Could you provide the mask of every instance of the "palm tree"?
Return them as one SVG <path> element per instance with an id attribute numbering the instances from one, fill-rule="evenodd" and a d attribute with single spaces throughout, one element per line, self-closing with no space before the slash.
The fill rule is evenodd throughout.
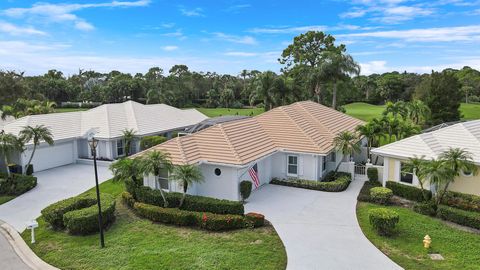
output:
<path id="1" fill-rule="evenodd" d="M 400 121 L 396 118 L 391 116 L 384 116 L 382 119 L 383 126 L 387 131 L 387 132 L 390 144 L 392 141 L 392 139 L 395 134 L 398 134 L 398 130 L 400 125 Z"/>
<path id="2" fill-rule="evenodd" d="M 2 130 L 1 132 L 0 130 L 0 152 L 3 156 L 7 174 L 10 178 L 10 171 L 8 167 L 8 157 L 12 152 L 17 151 L 23 151 L 23 141 L 19 139 L 14 135 L 9 133 L 4 133 L 6 132 Z"/>
<path id="3" fill-rule="evenodd" d="M 29 167 L 33 159 L 37 146 L 43 141 L 50 145 L 50 146 L 54 144 L 53 136 L 50 129 L 43 125 L 36 125 L 35 127 L 27 126 L 22 129 L 19 134 L 21 139 L 25 143 L 32 141 L 33 145 L 32 152 L 24 170 L 24 174 L 26 174 Z"/>
<path id="4" fill-rule="evenodd" d="M 440 154 L 439 158 L 446 168 L 451 171 L 451 174 L 448 174 L 449 178 L 447 178 L 443 187 L 443 190 L 440 191 L 438 202 L 441 202 L 446 191 L 451 183 L 454 182 L 455 177 L 459 176 L 461 172 L 470 172 L 474 175 L 476 175 L 478 171 L 478 167 L 474 164 L 472 154 L 464 149 L 456 148 L 449 148 L 449 149 Z"/>
<path id="5" fill-rule="evenodd" d="M 141 179 L 140 160 L 137 158 L 133 159 L 127 158 L 123 158 L 111 164 L 109 168 L 112 172 L 114 177 L 113 178 L 114 181 L 127 181 L 129 178 L 135 185 L 140 186 L 139 179 Z"/>
<path id="6" fill-rule="evenodd" d="M 425 181 L 428 177 L 428 170 L 426 169 L 429 165 L 427 161 L 425 159 L 424 161 L 424 156 L 419 157 L 415 156 L 413 158 L 409 158 L 409 160 L 402 165 L 405 171 L 410 171 L 415 175 L 417 176 L 421 189 L 424 200 L 427 201 L 429 200 L 427 193 L 424 187 L 426 181 Z"/>
<path id="7" fill-rule="evenodd" d="M 415 135 L 420 133 L 420 127 L 414 124 L 409 121 L 402 121 L 404 122 L 399 122 L 399 124 L 397 130 L 397 134 L 396 136 L 398 140 L 410 137 L 410 136 Z"/>
<path id="8" fill-rule="evenodd" d="M 430 184 L 435 185 L 436 189 L 435 196 L 435 204 L 438 205 L 440 204 L 442 195 L 441 196 L 441 191 L 442 185 L 446 189 L 448 186 L 448 184 L 454 176 L 453 172 L 442 160 L 436 159 L 438 160 L 432 159 L 431 161 L 427 162 L 425 166 L 420 171 L 421 177 L 429 181 Z"/>
<path id="9" fill-rule="evenodd" d="M 396 102 L 394 103 L 390 101 L 388 101 L 385 106 L 383 113 L 384 116 L 388 116 L 388 114 L 392 114 L 393 118 L 396 119 L 397 119 L 399 115 L 404 119 L 406 119 L 408 112 L 405 102 L 401 101 Z"/>
<path id="10" fill-rule="evenodd" d="M 419 125 L 421 120 L 425 121 L 428 117 L 430 113 L 430 110 L 428 106 L 420 100 L 416 99 L 408 103 L 407 102 L 408 116 L 416 125 Z"/>
<path id="11" fill-rule="evenodd" d="M 166 153 L 159 151 L 156 150 L 149 152 L 140 159 L 140 172 L 146 175 L 153 175 L 157 178 L 161 174 L 162 170 L 167 170 L 165 171 L 170 172 L 172 168 L 172 164 L 170 160 L 170 156 Z M 168 205 L 165 195 L 161 187 L 159 188 L 162 197 L 164 201 L 164 207 L 167 207 Z"/>
<path id="12" fill-rule="evenodd" d="M 373 124 L 369 123 L 366 124 L 357 126 L 356 129 L 357 132 L 361 137 L 365 137 L 367 140 L 367 160 L 371 160 L 370 154 L 370 150 L 375 140 L 375 136 L 377 136 L 377 132 L 376 128 Z"/>
<path id="13" fill-rule="evenodd" d="M 130 155 L 131 145 L 132 142 L 135 137 L 136 131 L 133 129 L 126 129 L 122 131 L 122 133 L 123 139 L 125 143 L 125 155 L 128 156 Z"/>
<path id="14" fill-rule="evenodd" d="M 266 71 L 258 75 L 256 83 L 256 91 L 255 96 L 263 100 L 265 111 L 267 111 L 273 108 L 274 103 L 275 83 L 276 74 L 274 72 L 270 71 Z"/>
<path id="15" fill-rule="evenodd" d="M 338 134 L 333 140 L 334 146 L 337 151 L 341 151 L 344 156 L 351 156 L 352 154 L 360 152 L 360 147 L 358 143 L 358 137 L 353 133 L 349 131 L 343 131 Z M 341 163 L 339 163 L 336 168 L 335 172 L 337 172 L 339 167 Z"/>
<path id="16" fill-rule="evenodd" d="M 171 177 L 173 179 L 180 182 L 183 187 L 183 195 L 179 205 L 179 208 L 183 205 L 186 195 L 188 188 L 188 186 L 194 183 L 199 183 L 203 181 L 203 176 L 198 166 L 192 165 L 180 165 L 174 167 L 173 170 Z"/>
<path id="17" fill-rule="evenodd" d="M 332 108 L 336 109 L 337 105 L 337 88 L 338 82 L 346 79 L 351 75 L 358 75 L 360 72 L 360 67 L 358 63 L 354 61 L 352 56 L 343 52 L 335 50 L 336 51 L 325 51 L 322 55 L 323 60 L 319 67 L 322 72 L 324 76 L 323 77 L 329 80 L 333 83 L 332 104 Z"/>

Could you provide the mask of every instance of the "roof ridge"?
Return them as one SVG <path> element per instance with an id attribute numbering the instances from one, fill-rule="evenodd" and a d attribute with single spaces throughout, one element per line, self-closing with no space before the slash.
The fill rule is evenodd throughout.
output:
<path id="1" fill-rule="evenodd" d="M 285 111 L 284 107 L 278 107 L 280 110 L 281 111 L 291 120 L 300 131 L 301 133 L 305 135 L 306 138 L 312 142 L 314 146 L 318 147 L 318 145 L 313 138 L 312 138 L 305 132 L 303 128 L 299 126 L 297 122 L 290 116 L 290 114 Z"/>
<path id="2" fill-rule="evenodd" d="M 131 119 L 133 123 L 132 123 L 135 128 L 134 131 L 138 132 L 139 131 L 138 124 L 136 116 L 136 112 L 134 106 L 132 105 L 136 102 L 131 101 L 133 102 L 129 102 L 127 103 L 129 106 L 131 111 L 132 119 Z M 127 116 L 128 118 L 128 115 Z"/>
<path id="3" fill-rule="evenodd" d="M 243 162 L 243 160 L 241 160 L 239 155 L 235 148 L 233 146 L 229 138 L 227 133 L 225 131 L 222 124 L 218 124 L 220 130 L 224 136 L 227 143 L 232 150 L 236 158 L 239 162 Z"/>
<path id="4" fill-rule="evenodd" d="M 108 136 L 111 137 L 110 130 L 111 130 L 110 127 L 110 123 L 109 119 L 110 119 L 109 115 L 110 113 L 109 106 L 104 106 L 104 108 L 105 112 L 104 117 L 106 117 L 106 127 Z M 100 128 L 99 126 L 98 128 Z"/>
<path id="5" fill-rule="evenodd" d="M 182 137 L 178 137 L 174 139 L 177 141 L 178 148 L 180 151 L 181 158 L 182 158 L 185 164 L 188 164 L 187 158 L 185 154 L 183 149 L 182 140 L 180 138 Z"/>
<path id="6" fill-rule="evenodd" d="M 438 141 L 432 133 L 423 133 L 425 134 L 421 134 L 420 137 L 426 144 L 431 150 L 431 151 L 437 155 L 441 153 L 444 149 L 444 148 Z"/>

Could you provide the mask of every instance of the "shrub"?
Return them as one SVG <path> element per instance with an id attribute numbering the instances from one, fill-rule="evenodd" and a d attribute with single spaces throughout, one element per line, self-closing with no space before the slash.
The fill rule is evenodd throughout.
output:
<path id="1" fill-rule="evenodd" d="M 387 181 L 386 186 L 388 188 L 392 190 L 394 195 L 408 199 L 414 201 L 420 202 L 424 201 L 424 200 L 421 189 L 396 182 L 392 181 Z M 430 199 L 432 196 L 431 192 L 427 190 L 424 191 L 427 193 L 427 197 Z"/>
<path id="2" fill-rule="evenodd" d="M 234 101 L 230 106 L 231 108 L 236 109 L 242 109 L 243 107 L 243 103 L 239 101 Z"/>
<path id="3" fill-rule="evenodd" d="M 242 199 L 242 201 L 245 201 L 250 196 L 252 189 L 252 182 L 248 181 L 244 181 L 240 182 L 240 192 Z"/>
<path id="4" fill-rule="evenodd" d="M 128 192 L 126 191 L 124 191 L 121 196 L 122 196 L 122 199 L 125 204 L 131 208 L 133 208 L 135 201 L 134 197 Z"/>
<path id="5" fill-rule="evenodd" d="M 389 236 L 394 234 L 396 225 L 399 221 L 399 216 L 397 212 L 393 210 L 384 208 L 376 208 L 369 211 L 369 221 L 372 226 L 377 232 L 380 235 Z"/>
<path id="6" fill-rule="evenodd" d="M 28 175 L 16 174 L 11 174 L 10 178 L 7 176 L 1 177 L 4 179 L 0 179 L 0 194 L 11 195 L 16 195 L 14 196 L 20 195 L 34 188 L 37 184 L 37 178 L 33 176 Z"/>
<path id="7" fill-rule="evenodd" d="M 381 204 L 388 204 L 388 203 L 393 195 L 393 193 L 391 189 L 382 187 L 374 187 L 370 189 L 370 195 L 373 202 Z"/>
<path id="8" fill-rule="evenodd" d="M 213 198 L 200 196 L 187 195 L 181 209 L 185 210 L 201 212 L 207 212 L 219 214 L 225 214 L 244 215 L 244 207 L 241 202 L 217 199 Z M 163 207 L 164 203 L 159 190 L 154 190 L 148 187 L 139 187 L 134 189 L 134 197 L 136 201 Z M 165 194 L 168 203 L 168 207 L 174 208 L 179 206 L 182 195 L 181 193 L 174 192 L 170 192 Z"/>
<path id="9" fill-rule="evenodd" d="M 50 224 L 54 229 L 63 229 L 65 226 L 63 221 L 63 217 L 65 213 L 75 210 L 90 207 L 96 203 L 96 199 L 90 196 L 77 196 L 60 201 L 53 204 L 43 209 L 41 212 L 46 222 Z"/>
<path id="10" fill-rule="evenodd" d="M 286 180 L 281 180 L 276 178 L 272 179 L 270 183 L 273 184 L 293 187 L 309 189 L 322 191 L 333 192 L 339 192 L 343 191 L 347 189 L 350 183 L 350 177 L 342 176 L 334 181 L 328 182 L 324 182 L 309 180 L 305 180 L 293 178 Z"/>
<path id="11" fill-rule="evenodd" d="M 444 196 L 442 200 L 442 204 L 461 209 L 469 211 L 475 211 L 480 212 L 480 196 L 473 195 L 456 192 L 451 191 L 447 191 Z"/>
<path id="12" fill-rule="evenodd" d="M 79 235 L 85 235 L 97 232 L 99 231 L 98 220 L 98 207 L 95 201 L 95 204 L 89 207 L 71 211 L 64 214 L 63 218 L 63 222 L 65 226 L 70 234 Z M 104 228 L 115 221 L 115 198 L 108 194 L 101 194 L 101 204 L 102 226 Z"/>
<path id="13" fill-rule="evenodd" d="M 480 214 L 476 212 L 472 212 L 454 208 L 449 206 L 439 205 L 437 211 L 437 216 L 442 219 L 456 223 L 461 225 L 466 226 L 477 229 L 480 229 Z"/>
<path id="14" fill-rule="evenodd" d="M 436 205 L 432 202 L 428 201 L 430 202 L 423 202 L 417 203 L 413 206 L 413 210 L 418 213 L 421 214 L 429 216 L 436 216 Z"/>
<path id="15" fill-rule="evenodd" d="M 361 189 L 357 198 L 358 201 L 369 202 L 373 202 L 373 201 L 370 195 L 370 189 L 374 187 L 379 187 L 382 185 L 378 182 L 365 181 Z"/>
<path id="16" fill-rule="evenodd" d="M 367 176 L 369 180 L 369 181 L 378 182 L 378 169 L 376 168 L 371 167 L 367 169 Z"/>
<path id="17" fill-rule="evenodd" d="M 198 226 L 204 229 L 214 231 L 222 231 L 236 229 L 244 228 L 246 225 L 244 217 L 239 215 L 221 215 L 209 213 L 196 213 L 197 223 Z"/>
<path id="18" fill-rule="evenodd" d="M 30 176 L 34 173 L 34 169 L 33 164 L 31 164 L 27 167 L 26 174 L 26 175 Z"/>
<path id="19" fill-rule="evenodd" d="M 251 227 L 255 228 L 259 227 L 264 226 L 265 222 L 265 216 L 261 214 L 250 212 L 252 213 L 247 213 L 245 216 L 246 224 L 250 226 Z"/>
<path id="20" fill-rule="evenodd" d="M 351 178 L 351 174 L 349 173 L 344 172 L 340 172 L 330 171 L 322 178 L 322 182 L 330 182 L 334 181 L 339 178 L 343 176 L 348 177 L 350 180 Z"/>
<path id="21" fill-rule="evenodd" d="M 163 136 L 144 136 L 146 137 L 142 137 L 140 141 L 140 149 L 143 150 L 150 148 L 154 146 L 162 143 L 168 140 L 167 139 L 167 138 Z"/>

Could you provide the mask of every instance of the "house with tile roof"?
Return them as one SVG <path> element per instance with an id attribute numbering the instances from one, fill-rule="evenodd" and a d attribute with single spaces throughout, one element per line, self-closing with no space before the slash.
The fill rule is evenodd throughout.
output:
<path id="1" fill-rule="evenodd" d="M 26 126 L 43 125 L 50 128 L 55 142 L 53 146 L 42 144 L 37 149 L 32 163 L 36 172 L 92 158 L 87 139 L 89 133 L 94 133 L 95 138 L 99 140 L 97 151 L 97 157 L 101 160 L 114 160 L 125 155 L 125 144 L 122 133 L 125 129 L 131 129 L 135 131 L 135 138 L 129 153 L 137 153 L 140 149 L 140 139 L 145 136 L 158 135 L 170 136 L 172 132 L 185 130 L 208 118 L 197 110 L 193 109 L 183 110 L 163 104 L 144 105 L 133 101 L 128 101 L 123 103 L 113 104 L 107 104 L 85 111 L 46 114 L 26 116 L 7 123 L 1 128 L 6 132 L 16 135 Z M 32 151 L 32 146 L 30 141 L 26 145 L 26 149 L 22 154 L 17 153 L 10 157 L 10 162 L 25 166 Z"/>
<path id="2" fill-rule="evenodd" d="M 474 120 L 455 124 L 439 128 L 392 143 L 372 150 L 373 154 L 384 157 L 383 172 L 383 184 L 387 181 L 395 181 L 406 185 L 419 186 L 418 178 L 413 172 L 405 171 L 404 166 L 405 162 L 410 158 L 417 157 L 429 160 L 438 158 L 441 153 L 451 148 L 458 148 L 466 150 L 472 155 L 474 163 L 480 166 L 480 120 Z M 468 172 L 464 172 L 452 183 L 449 186 L 449 190 L 471 194 L 480 195 L 480 175 L 475 176 Z"/>
<path id="3" fill-rule="evenodd" d="M 354 131 L 357 126 L 363 124 L 362 121 L 332 109 L 311 101 L 304 101 L 276 108 L 257 116 L 224 123 L 217 124 L 193 134 L 173 139 L 137 154 L 136 156 L 141 156 L 150 151 L 162 151 L 169 154 L 173 163 L 177 165 L 188 164 L 195 164 L 199 166 L 205 179 L 203 183 L 194 185 L 188 188 L 191 194 L 234 200 L 239 200 L 239 183 L 244 180 L 251 181 L 251 177 L 248 172 L 255 164 L 258 171 L 259 180 L 261 185 L 269 182 L 273 178 L 288 178 L 292 177 L 304 179 L 320 181 L 326 173 L 336 168 L 337 164 L 343 161 L 343 156 L 334 149 L 333 140 L 342 131 Z M 153 188 L 162 188 L 169 191 L 181 191 L 180 187 L 166 177 L 158 179 L 152 176 L 144 178 L 144 184 Z"/>

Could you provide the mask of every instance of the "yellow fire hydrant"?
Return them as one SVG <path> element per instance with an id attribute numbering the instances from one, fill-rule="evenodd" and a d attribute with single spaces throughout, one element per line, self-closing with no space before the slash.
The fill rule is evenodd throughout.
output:
<path id="1" fill-rule="evenodd" d="M 428 249 L 428 247 L 429 249 L 432 241 L 430 236 L 428 235 L 427 234 L 424 238 L 423 242 L 424 248 Z"/>

